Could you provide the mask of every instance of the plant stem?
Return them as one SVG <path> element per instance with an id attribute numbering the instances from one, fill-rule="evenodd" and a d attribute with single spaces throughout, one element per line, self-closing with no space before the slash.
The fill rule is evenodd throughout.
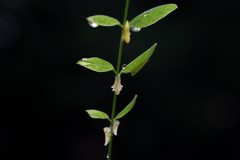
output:
<path id="1" fill-rule="evenodd" d="M 121 62 L 122 50 L 123 46 L 123 42 L 121 38 L 123 34 L 124 28 L 124 26 L 126 22 L 128 12 L 129 4 L 129 0 L 126 0 L 125 11 L 124 15 L 123 24 L 120 40 L 119 54 L 118 57 L 117 71 L 117 75 L 119 74 Z M 111 160 L 111 153 L 112 145 L 113 129 L 113 125 L 115 114 L 116 103 L 117 97 L 116 93 L 114 91 L 113 105 L 112 109 L 111 122 L 111 133 L 109 145 L 108 150 L 108 160 Z"/>
<path id="2" fill-rule="evenodd" d="M 117 74 L 118 74 L 120 70 L 121 60 L 122 52 L 123 44 L 123 40 L 122 42 L 121 38 L 123 34 L 124 28 L 127 18 L 128 11 L 129 5 L 129 0 L 126 0 L 125 12 L 123 22 L 123 26 L 121 35 L 120 40 L 120 45 L 119 50 L 118 61 L 117 70 Z"/>

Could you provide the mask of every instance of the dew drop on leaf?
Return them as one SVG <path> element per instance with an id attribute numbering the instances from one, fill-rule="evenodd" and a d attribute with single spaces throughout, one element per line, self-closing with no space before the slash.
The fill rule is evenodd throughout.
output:
<path id="1" fill-rule="evenodd" d="M 135 32 L 138 32 L 142 29 L 135 27 L 130 27 L 131 30 Z"/>
<path id="2" fill-rule="evenodd" d="M 98 27 L 98 24 L 90 21 L 88 21 L 90 26 L 94 28 Z"/>

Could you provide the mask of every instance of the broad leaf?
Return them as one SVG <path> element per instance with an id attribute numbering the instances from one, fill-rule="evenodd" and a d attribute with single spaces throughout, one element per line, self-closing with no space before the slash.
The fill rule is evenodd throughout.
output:
<path id="1" fill-rule="evenodd" d="M 91 58 L 83 58 L 83 59 L 78 61 L 77 64 L 81 65 L 82 66 L 97 72 L 105 72 L 113 70 L 115 73 L 116 71 L 114 69 L 113 65 L 110 63 L 102 59 L 95 57 Z"/>
<path id="2" fill-rule="evenodd" d="M 135 59 L 124 68 L 121 71 L 121 73 L 130 73 L 130 71 L 132 76 L 133 76 L 146 64 L 153 53 L 157 44 L 156 42 L 152 47 L 140 55 L 140 56 Z"/>
<path id="3" fill-rule="evenodd" d="M 112 26 L 119 25 L 121 26 L 120 22 L 117 20 L 111 17 L 103 15 L 94 15 L 96 16 L 91 16 L 87 18 L 88 21 L 90 26 L 95 28 L 96 27 L 100 26 L 98 25 L 103 26 Z"/>
<path id="4" fill-rule="evenodd" d="M 108 119 L 110 122 L 110 120 L 107 114 L 103 112 L 96 110 L 86 110 L 86 111 L 89 115 L 91 118 L 98 119 Z"/>
<path id="5" fill-rule="evenodd" d="M 136 94 L 134 98 L 119 114 L 115 117 L 115 121 L 116 120 L 126 115 L 133 107 L 136 101 L 137 96 Z"/>
<path id="6" fill-rule="evenodd" d="M 175 4 L 168 4 L 164 5 L 158 6 L 144 12 L 136 17 L 132 20 L 131 20 L 129 24 L 130 28 L 134 31 L 139 31 L 141 28 L 149 26 L 155 23 L 159 20 L 163 18 L 170 13 L 176 9 L 177 9 L 177 5 Z"/>

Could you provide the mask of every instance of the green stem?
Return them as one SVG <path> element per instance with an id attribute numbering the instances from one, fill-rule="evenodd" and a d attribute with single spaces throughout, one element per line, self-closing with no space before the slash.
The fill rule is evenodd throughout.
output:
<path id="1" fill-rule="evenodd" d="M 123 34 L 124 28 L 127 18 L 128 11 L 129 5 L 129 0 L 126 0 L 125 12 L 123 21 L 122 34 L 121 32 L 120 42 L 119 53 L 118 58 L 117 73 L 118 74 L 120 70 L 121 60 L 122 52 L 123 44 L 123 40 L 122 42 L 121 38 Z"/>
<path id="2" fill-rule="evenodd" d="M 111 133 L 109 145 L 108 150 L 108 160 L 111 160 L 111 153 L 112 145 L 113 129 L 113 125 L 115 114 L 116 103 L 117 97 L 116 93 L 114 93 L 113 104 L 112 110 L 111 121 Z M 119 74 L 121 63 L 122 50 L 123 46 L 123 40 L 122 42 L 121 38 L 123 34 L 124 27 L 122 27 L 122 30 L 120 40 L 119 54 L 118 57 L 117 71 L 117 75 Z M 129 0 L 126 0 L 125 13 L 124 12 L 123 26 L 125 25 L 127 17 L 129 5 Z"/>

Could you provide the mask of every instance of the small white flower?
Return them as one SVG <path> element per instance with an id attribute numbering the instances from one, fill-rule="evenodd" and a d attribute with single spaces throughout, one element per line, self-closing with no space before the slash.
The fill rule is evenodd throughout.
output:
<path id="1" fill-rule="evenodd" d="M 110 134 L 111 130 L 110 127 L 106 127 L 102 130 L 104 130 L 105 136 L 105 142 L 104 146 L 105 146 L 109 143 L 110 139 L 111 133 Z"/>
<path id="2" fill-rule="evenodd" d="M 119 121 L 115 121 L 113 125 L 113 132 L 116 137 L 117 135 L 117 133 L 118 127 L 120 123 Z"/>
<path id="3" fill-rule="evenodd" d="M 104 146 L 105 146 L 109 143 L 111 134 L 111 126 L 109 127 L 105 127 L 103 130 L 105 134 L 105 142 Z M 115 121 L 113 125 L 113 131 L 114 135 L 118 136 L 117 135 L 117 133 L 118 127 L 120 123 L 119 121 Z"/>
<path id="4" fill-rule="evenodd" d="M 115 80 L 114 85 L 110 88 L 113 88 L 112 91 L 115 91 L 116 95 L 119 95 L 121 90 L 122 90 L 123 85 L 122 87 L 121 83 L 120 72 L 115 78 Z"/>

